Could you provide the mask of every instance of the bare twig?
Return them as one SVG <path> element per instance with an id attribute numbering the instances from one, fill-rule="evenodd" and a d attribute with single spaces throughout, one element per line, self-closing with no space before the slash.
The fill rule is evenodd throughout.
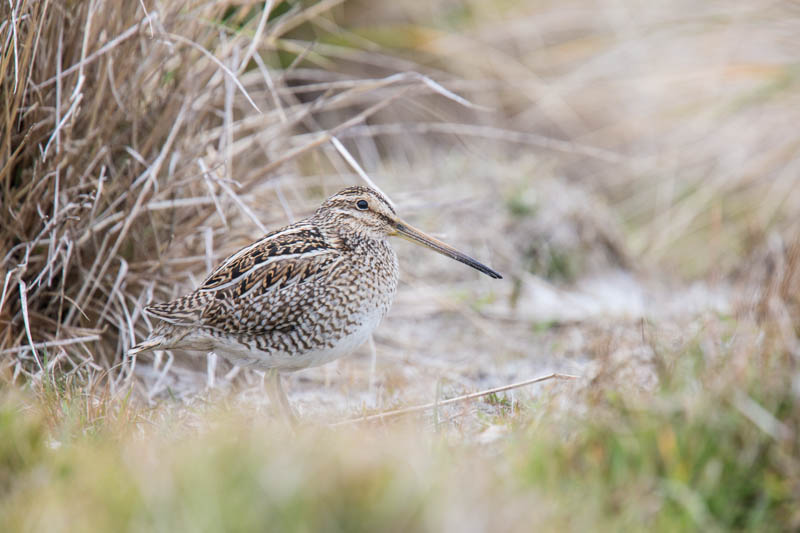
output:
<path id="1" fill-rule="evenodd" d="M 19 83 L 19 73 L 18 52 L 17 21 L 16 17 L 20 4 L 15 7 L 12 0 L 8 0 L 9 6 L 11 9 L 11 31 L 13 38 L 13 46 L 14 50 L 13 54 L 14 58 L 14 78 L 13 93 L 16 94 Z"/>
<path id="2" fill-rule="evenodd" d="M 5 355 L 23 352 L 25 351 L 39 349 L 47 349 L 56 347 L 60 347 L 80 343 L 94 342 L 100 340 L 101 336 L 96 334 L 66 339 L 62 339 L 53 341 L 41 342 L 33 344 L 18 346 L 0 351 L 0 355 Z"/>
<path id="3" fill-rule="evenodd" d="M 35 347 L 32 336 L 28 311 L 27 292 L 27 287 L 24 280 L 19 279 L 19 288 L 21 303 L 21 308 L 26 332 L 29 343 L 29 347 L 33 354 L 35 360 L 40 371 L 43 369 L 40 359 Z"/>
<path id="4" fill-rule="evenodd" d="M 270 38 L 275 39 L 301 24 L 314 18 L 342 3 L 345 0 L 322 0 L 322 1 L 298 12 L 297 14 L 282 21 L 275 27 L 271 33 Z"/>
<path id="5" fill-rule="evenodd" d="M 362 417 L 349 419 L 331 425 L 337 426 L 385 419 L 424 411 L 442 406 L 460 402 L 467 401 L 481 397 L 541 382 L 556 379 L 577 379 L 581 376 L 557 373 L 553 373 L 523 381 L 457 397 L 445 400 L 432 402 L 427 404 L 394 410 Z"/>
<path id="6" fill-rule="evenodd" d="M 253 57 L 262 37 L 270 14 L 273 8 L 274 0 L 267 0 L 263 8 L 255 33 L 247 50 L 239 65 L 238 74 L 241 75 L 244 71 L 251 58 Z"/>
<path id="7" fill-rule="evenodd" d="M 370 187 L 380 192 L 388 199 L 390 198 L 387 194 L 380 189 L 366 173 L 350 153 L 339 140 L 337 137 L 333 136 L 331 142 L 338 152 L 365 182 Z M 392 205 L 395 204 L 389 200 Z"/>

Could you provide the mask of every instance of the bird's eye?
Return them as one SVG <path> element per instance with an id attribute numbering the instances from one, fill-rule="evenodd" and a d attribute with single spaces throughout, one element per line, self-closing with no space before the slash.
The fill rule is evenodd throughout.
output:
<path id="1" fill-rule="evenodd" d="M 356 205 L 359 210 L 367 210 L 368 206 L 368 202 L 362 199 L 357 202 Z"/>

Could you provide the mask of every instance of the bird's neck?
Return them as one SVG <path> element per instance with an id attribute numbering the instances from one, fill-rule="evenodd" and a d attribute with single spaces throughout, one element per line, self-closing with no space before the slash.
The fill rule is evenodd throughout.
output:
<path id="1" fill-rule="evenodd" d="M 326 226 L 323 230 L 328 240 L 337 248 L 353 251 L 362 250 L 367 247 L 373 249 L 387 247 L 386 236 L 380 235 L 375 235 L 374 232 L 360 228 L 337 226 Z"/>

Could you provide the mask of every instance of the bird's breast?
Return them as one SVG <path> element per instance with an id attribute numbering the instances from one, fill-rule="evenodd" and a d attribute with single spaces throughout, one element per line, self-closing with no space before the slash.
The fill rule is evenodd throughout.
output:
<path id="1" fill-rule="evenodd" d="M 249 337 L 241 347 L 227 346 L 225 350 L 230 358 L 241 364 L 292 371 L 323 364 L 349 354 L 366 341 L 390 309 L 397 287 L 399 274 L 396 254 L 386 242 L 371 241 L 343 251 L 339 260 L 321 277 L 306 285 L 295 288 L 302 296 L 296 305 L 291 305 L 292 313 L 289 327 L 277 328 L 267 334 Z"/>

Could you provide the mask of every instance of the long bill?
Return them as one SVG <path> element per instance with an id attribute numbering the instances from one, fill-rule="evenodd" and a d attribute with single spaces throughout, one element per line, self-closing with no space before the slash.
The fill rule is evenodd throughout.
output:
<path id="1" fill-rule="evenodd" d="M 488 267 L 439 240 L 432 237 L 416 229 L 402 221 L 398 221 L 395 225 L 396 235 L 404 238 L 414 243 L 423 245 L 439 253 L 469 266 L 495 279 L 502 279 L 502 275 Z"/>

